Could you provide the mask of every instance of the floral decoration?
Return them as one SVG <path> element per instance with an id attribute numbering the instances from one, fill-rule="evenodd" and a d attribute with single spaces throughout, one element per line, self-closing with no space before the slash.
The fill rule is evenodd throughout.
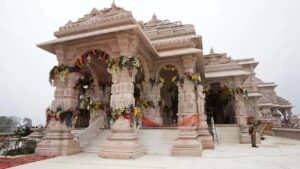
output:
<path id="1" fill-rule="evenodd" d="M 59 76 L 59 79 L 63 82 L 67 81 L 66 80 L 67 75 L 70 73 L 76 72 L 80 72 L 80 68 L 77 66 L 67 66 L 63 64 L 62 64 L 58 66 L 54 66 L 50 71 L 49 76 L 49 81 L 52 86 L 53 82 L 55 76 Z"/>
<path id="2" fill-rule="evenodd" d="M 119 58 L 115 59 L 116 58 L 111 58 L 108 63 L 108 69 L 115 70 L 121 70 L 125 67 L 127 68 L 130 76 L 132 76 L 132 72 L 133 68 L 139 69 L 140 65 L 139 60 L 136 58 L 132 56 L 120 56 Z"/>
<path id="3" fill-rule="evenodd" d="M 73 111 L 70 109 L 69 109 L 65 111 L 61 109 L 63 108 L 59 107 L 55 110 L 57 111 L 52 111 L 50 108 L 49 106 L 46 110 L 46 119 L 48 123 L 51 119 L 60 120 L 61 123 L 63 123 L 65 119 L 67 114 L 69 113 L 73 115 Z"/>
<path id="4" fill-rule="evenodd" d="M 98 59 L 96 60 L 105 61 L 103 62 L 108 63 L 109 59 L 110 56 L 105 52 L 101 50 L 92 50 L 88 52 L 87 52 L 79 57 L 76 62 L 76 65 L 80 66 L 85 65 L 89 65 L 93 59 Z"/>
<path id="5" fill-rule="evenodd" d="M 155 79 L 151 78 L 149 80 L 151 84 L 152 87 L 156 86 L 154 85 L 164 84 L 165 83 L 165 79 L 161 77 L 159 79 Z"/>

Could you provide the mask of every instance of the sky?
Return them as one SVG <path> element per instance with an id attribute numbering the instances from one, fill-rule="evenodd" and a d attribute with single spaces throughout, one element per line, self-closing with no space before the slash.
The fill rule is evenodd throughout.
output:
<path id="1" fill-rule="evenodd" d="M 213 47 L 215 52 L 225 52 L 234 59 L 243 58 L 254 58 L 261 63 L 256 68 L 257 76 L 267 82 L 275 82 L 278 86 L 276 90 L 277 94 L 289 100 L 295 107 L 292 112 L 300 114 L 300 77 L 298 69 L 300 65 L 300 21 L 300 1 L 295 0 L 195 0 L 116 0 L 117 5 L 133 12 L 134 17 L 138 20 L 149 21 L 154 13 L 161 19 L 168 19 L 172 21 L 180 21 L 184 24 L 194 24 L 198 35 L 202 35 L 205 54 L 209 53 L 210 48 Z M 35 125 L 45 123 L 45 110 L 54 98 L 54 88 L 48 83 L 49 71 L 57 62 L 55 56 L 36 47 L 36 44 L 54 39 L 53 33 L 70 20 L 75 21 L 95 8 L 100 9 L 111 6 L 112 0 L 0 0 L 0 7 L 0 109 L 0 115 L 30 117 Z"/>

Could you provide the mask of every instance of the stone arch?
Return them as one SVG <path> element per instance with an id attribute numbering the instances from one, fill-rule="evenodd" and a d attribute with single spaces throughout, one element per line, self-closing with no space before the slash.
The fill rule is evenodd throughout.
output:
<path id="1" fill-rule="evenodd" d="M 155 75 L 154 79 L 155 78 L 159 77 L 159 75 L 163 67 L 167 65 L 174 65 L 177 70 L 179 75 L 182 75 L 183 73 L 182 69 L 181 69 L 179 64 L 174 62 L 169 62 L 171 63 L 166 63 L 162 64 L 158 67 L 156 71 Z"/>
<path id="2" fill-rule="evenodd" d="M 110 56 L 114 55 L 113 54 L 113 53 L 110 47 L 106 45 L 94 45 L 90 46 L 87 46 L 80 48 L 77 50 L 76 51 L 74 55 L 75 55 L 71 61 L 70 60 L 70 64 L 74 64 L 79 57 L 84 54 L 90 52 L 88 51 L 97 50 L 101 50 L 105 52 Z"/>
<path id="3" fill-rule="evenodd" d="M 143 56 L 139 55 L 137 55 L 136 58 L 139 59 L 140 63 L 140 67 L 141 65 L 143 68 L 145 77 L 145 81 L 148 81 L 150 77 L 150 74 L 148 65 L 146 60 Z"/>

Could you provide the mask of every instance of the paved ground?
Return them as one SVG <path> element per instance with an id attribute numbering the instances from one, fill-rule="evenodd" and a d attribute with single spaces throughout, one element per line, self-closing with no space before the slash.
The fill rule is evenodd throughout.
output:
<path id="1" fill-rule="evenodd" d="M 258 148 L 253 148 L 249 145 L 235 144 L 222 144 L 217 146 L 215 150 L 204 150 L 202 157 L 179 157 L 146 155 L 141 158 L 134 160 L 117 160 L 103 159 L 96 156 L 96 154 L 82 153 L 76 155 L 59 157 L 15 167 L 13 169 L 83 169 L 94 169 L 98 168 L 111 169 L 188 169 L 192 168 L 207 169 L 286 169 L 300 169 L 300 141 L 293 140 L 275 137 L 267 137 Z"/>

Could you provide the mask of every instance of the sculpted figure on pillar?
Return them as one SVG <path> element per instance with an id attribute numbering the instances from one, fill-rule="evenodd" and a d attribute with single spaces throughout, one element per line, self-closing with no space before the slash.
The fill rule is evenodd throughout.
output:
<path id="1" fill-rule="evenodd" d="M 161 111 L 161 97 L 160 92 L 161 88 L 163 85 L 163 83 L 159 83 L 159 82 L 155 84 L 151 82 L 147 81 L 149 82 L 145 82 L 145 86 L 144 86 L 146 93 L 146 100 L 143 101 L 146 102 L 147 102 L 148 107 L 146 108 L 142 118 L 143 118 L 143 126 L 148 127 L 158 127 L 162 125 L 163 121 L 162 122 Z"/>
<path id="2" fill-rule="evenodd" d="M 214 149 L 214 144 L 212 136 L 209 131 L 208 129 L 207 120 L 206 122 L 207 117 L 204 111 L 205 111 L 205 96 L 203 93 L 203 89 L 202 85 L 198 85 L 197 88 L 196 92 L 197 96 L 197 103 L 199 116 L 200 120 L 200 124 L 198 130 L 198 140 L 201 144 L 202 142 L 203 149 Z"/>

